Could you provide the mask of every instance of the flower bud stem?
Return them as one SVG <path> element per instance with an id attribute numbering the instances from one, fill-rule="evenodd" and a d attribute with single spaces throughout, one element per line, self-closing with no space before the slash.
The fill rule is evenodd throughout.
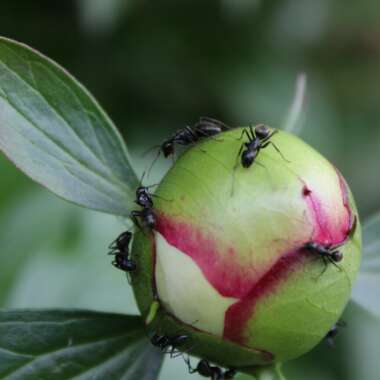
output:
<path id="1" fill-rule="evenodd" d="M 263 367 L 256 369 L 252 372 L 252 375 L 254 375 L 256 380 L 286 380 L 281 370 L 282 363 L 279 363 L 274 366 L 268 367 Z"/>

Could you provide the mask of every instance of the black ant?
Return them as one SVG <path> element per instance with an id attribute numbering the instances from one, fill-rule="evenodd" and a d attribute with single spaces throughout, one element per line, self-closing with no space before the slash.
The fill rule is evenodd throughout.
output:
<path id="1" fill-rule="evenodd" d="M 326 335 L 325 338 L 327 342 L 327 343 L 330 347 L 334 347 L 335 345 L 335 339 L 336 337 L 339 333 L 341 328 L 343 328 L 347 326 L 347 324 L 343 321 L 338 321 L 329 331 Z"/>
<path id="2" fill-rule="evenodd" d="M 193 127 L 187 126 L 184 128 L 179 130 L 171 137 L 163 142 L 161 146 L 161 150 L 165 158 L 175 153 L 174 152 L 174 148 L 175 144 L 185 146 L 197 143 L 200 139 L 205 138 L 212 137 L 230 128 L 221 121 L 207 117 L 201 117 L 200 119 Z"/>
<path id="3" fill-rule="evenodd" d="M 156 185 L 148 186 L 143 186 L 141 185 L 137 188 L 136 193 L 136 198 L 135 203 L 140 206 L 144 208 L 149 208 L 153 207 L 153 201 L 152 197 L 155 196 L 149 192 L 149 188 L 150 188 Z"/>
<path id="4" fill-rule="evenodd" d="M 225 371 L 221 368 L 216 366 L 212 366 L 205 358 L 199 361 L 196 368 L 192 368 L 190 362 L 189 358 L 185 359 L 185 361 L 188 366 L 190 374 L 197 373 L 201 376 L 210 378 L 213 380 L 228 380 L 233 379 L 236 374 L 236 370 L 232 369 L 229 369 Z"/>
<path id="5" fill-rule="evenodd" d="M 309 242 L 304 245 L 304 249 L 319 255 L 322 259 L 325 265 L 325 267 L 322 273 L 323 274 L 327 268 L 328 263 L 332 264 L 340 270 L 340 267 L 336 264 L 342 260 L 343 256 L 342 252 L 337 249 L 343 244 L 333 245 L 330 244 L 324 245 L 314 242 Z"/>
<path id="6" fill-rule="evenodd" d="M 150 168 L 149 171 L 151 170 L 154 164 L 159 157 L 161 153 L 167 158 L 175 153 L 175 145 L 188 146 L 196 143 L 202 139 L 209 138 L 229 129 L 231 128 L 219 120 L 207 117 L 201 117 L 197 123 L 192 126 L 187 126 L 181 129 L 176 132 L 169 138 L 164 141 L 159 147 L 159 151 Z"/>
<path id="7" fill-rule="evenodd" d="M 115 267 L 126 272 L 131 272 L 136 270 L 136 263 L 129 258 L 129 246 L 132 239 L 132 232 L 126 231 L 121 234 L 109 247 L 110 248 L 109 255 L 115 255 L 115 259 L 112 263 Z"/>
<path id="8" fill-rule="evenodd" d="M 277 146 L 269 139 L 279 131 L 276 130 L 272 131 L 264 125 L 261 124 L 254 127 L 249 126 L 248 130 L 244 128 L 240 137 L 239 140 L 245 135 L 248 139 L 248 142 L 244 142 L 241 146 L 237 157 L 241 159 L 241 163 L 244 168 L 249 168 L 253 164 L 259 153 L 261 149 L 265 148 L 271 144 L 281 156 L 285 161 L 289 162 L 282 154 Z"/>
<path id="9" fill-rule="evenodd" d="M 320 256 L 325 264 L 325 267 L 321 274 L 321 275 L 327 270 L 328 263 L 332 264 L 340 270 L 342 269 L 336 264 L 343 260 L 343 253 L 338 249 L 342 246 L 354 235 L 356 229 L 357 221 L 356 215 L 353 220 L 352 224 L 345 240 L 338 244 L 320 244 L 316 242 L 308 242 L 302 247 L 305 249 Z"/>
<path id="10" fill-rule="evenodd" d="M 169 353 L 171 357 L 175 357 L 183 354 L 177 349 L 184 346 L 189 340 L 189 336 L 185 335 L 176 335 L 170 336 L 162 335 L 155 333 L 150 340 L 152 344 L 156 347 L 160 348 L 161 351 L 165 354 Z"/>
<path id="11" fill-rule="evenodd" d="M 130 213 L 130 216 L 134 223 L 141 229 L 141 225 L 138 219 L 139 217 L 142 222 L 143 226 L 149 228 L 150 230 L 155 229 L 156 225 L 156 216 L 153 210 L 153 197 L 154 195 L 149 192 L 149 188 L 157 185 L 146 186 L 142 186 L 142 181 L 145 175 L 145 171 L 139 185 L 136 191 L 136 198 L 135 203 L 143 208 L 140 210 L 135 210 Z"/>

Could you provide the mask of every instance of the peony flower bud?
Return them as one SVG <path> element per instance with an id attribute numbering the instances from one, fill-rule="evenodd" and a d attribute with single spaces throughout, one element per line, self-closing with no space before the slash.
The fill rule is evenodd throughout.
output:
<path id="1" fill-rule="evenodd" d="M 320 342 L 341 315 L 348 301 L 359 266 L 361 253 L 361 235 L 357 212 L 350 190 L 339 171 L 311 147 L 293 135 L 280 131 L 271 137 L 272 143 L 260 150 L 256 159 L 247 169 L 241 165 L 239 151 L 247 137 L 242 135 L 242 128 L 237 128 L 195 145 L 179 158 L 158 187 L 153 203 L 158 225 L 154 231 L 138 231 L 135 236 L 132 255 L 138 268 L 132 276 L 132 284 L 139 307 L 144 317 L 148 316 L 152 304 L 156 300 L 161 305 L 151 328 L 166 335 L 182 334 L 189 335 L 191 343 L 181 349 L 212 361 L 222 366 L 241 369 L 287 361 L 307 352 Z M 328 249 L 335 246 L 339 253 L 336 257 L 323 256 L 311 248 L 311 244 Z"/>

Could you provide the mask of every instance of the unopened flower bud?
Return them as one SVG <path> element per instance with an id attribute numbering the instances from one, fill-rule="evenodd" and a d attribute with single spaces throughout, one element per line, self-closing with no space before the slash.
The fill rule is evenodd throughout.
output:
<path id="1" fill-rule="evenodd" d="M 133 258 L 138 265 L 133 277 L 133 286 L 141 313 L 146 317 L 155 299 L 160 305 L 154 328 L 167 335 L 186 334 L 191 337 L 191 343 L 180 349 L 208 359 L 226 367 L 242 368 L 286 361 L 302 355 L 319 343 L 341 315 L 350 297 L 351 289 L 359 267 L 361 252 L 361 234 L 357 211 L 350 190 L 339 171 L 311 147 L 293 135 L 280 131 L 269 138 L 272 143 L 260 149 L 254 161 L 248 168 L 241 164 L 242 144 L 248 140 L 239 128 L 221 134 L 192 147 L 179 158 L 158 187 L 153 208 L 157 218 L 155 231 L 137 231 L 133 246 Z"/>

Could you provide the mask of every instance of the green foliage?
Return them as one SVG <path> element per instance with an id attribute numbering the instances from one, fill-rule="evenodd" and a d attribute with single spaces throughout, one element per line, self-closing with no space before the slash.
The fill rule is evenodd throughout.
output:
<path id="1" fill-rule="evenodd" d="M 137 179 L 131 166 L 126 148 L 118 132 L 104 112 L 88 92 L 72 77 L 52 61 L 26 46 L 1 37 L 0 45 L 0 149 L 22 170 L 32 178 L 63 198 L 83 206 L 119 215 L 128 215 L 132 205 Z"/>
<path id="2" fill-rule="evenodd" d="M 37 251 L 52 243 L 56 243 L 64 241 L 65 244 L 70 244 L 75 235 L 66 236 L 64 229 L 65 224 L 72 225 L 74 220 L 78 220 L 79 209 L 73 206 L 69 207 L 62 202 L 49 195 L 48 197 L 42 192 L 36 192 L 24 196 L 22 201 L 15 204 L 9 205 L 9 210 L 0 215 L 0 225 L 7 227 L 0 229 L 1 254 L 10 259 L 2 261 L 1 269 L 0 304 L 6 301 L 8 293 L 30 257 L 36 254 Z M 46 226 L 49 226 L 48 235 Z M 22 238 L 19 237 L 21 232 Z M 31 228 L 32 224 L 35 228 Z"/>
<path id="3" fill-rule="evenodd" d="M 380 295 L 379 283 L 380 269 L 380 213 L 371 218 L 364 224 L 363 231 L 363 259 L 361 269 L 359 273 L 358 278 L 353 290 L 352 299 L 353 301 L 373 315 L 380 319 L 380 305 L 379 301 Z"/>
<path id="4" fill-rule="evenodd" d="M 16 380 L 28 380 L 43 379 L 47 380 L 74 379 L 88 380 L 97 379 L 151 380 L 156 379 L 162 362 L 162 354 L 156 349 L 149 345 L 145 336 L 143 323 L 139 317 L 126 316 L 115 314 L 98 313 L 88 311 L 21 310 L 0 312 L 0 378 Z"/>

